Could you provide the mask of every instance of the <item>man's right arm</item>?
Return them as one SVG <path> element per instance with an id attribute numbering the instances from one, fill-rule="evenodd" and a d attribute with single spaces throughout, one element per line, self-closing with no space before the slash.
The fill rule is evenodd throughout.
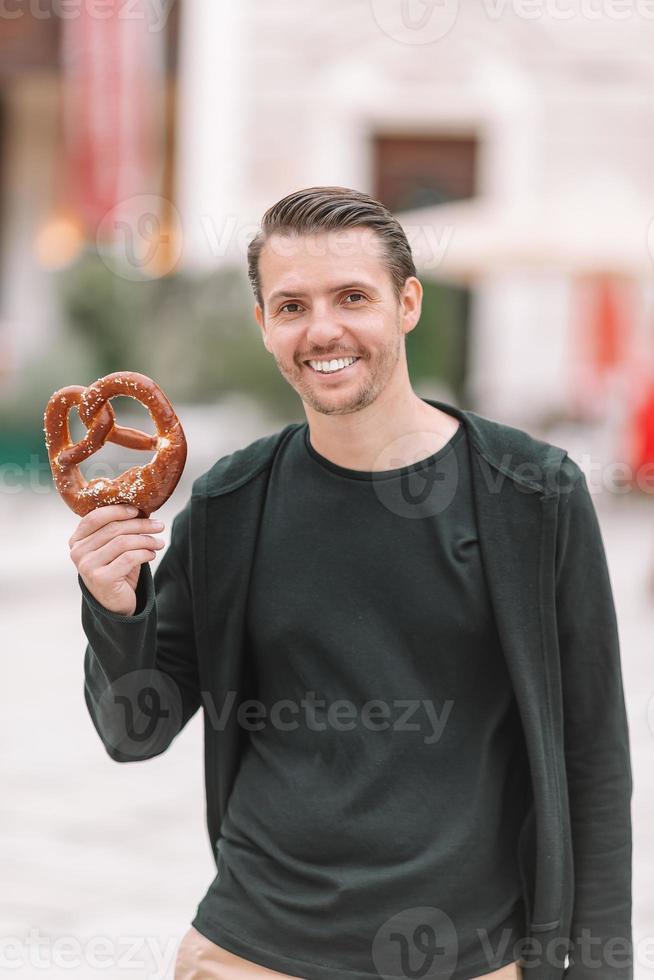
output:
<path id="1" fill-rule="evenodd" d="M 143 536 L 143 522 L 129 519 L 127 508 L 120 509 L 120 515 L 107 513 L 111 508 L 99 508 L 80 522 L 81 537 L 71 541 L 71 556 L 78 568 L 78 579 L 82 593 L 82 625 L 88 641 L 84 661 L 84 694 L 88 712 L 108 754 L 117 762 L 140 761 L 163 753 L 201 704 L 189 572 L 189 503 L 173 520 L 170 543 L 153 577 L 149 564 L 156 552 Z M 121 542 L 113 548 L 107 542 L 108 533 Z M 122 548 L 117 559 L 111 555 Z"/>

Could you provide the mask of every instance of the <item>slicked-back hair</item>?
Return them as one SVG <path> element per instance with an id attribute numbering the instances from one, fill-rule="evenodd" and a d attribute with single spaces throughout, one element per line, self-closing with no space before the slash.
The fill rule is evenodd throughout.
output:
<path id="1" fill-rule="evenodd" d="M 396 217 L 379 201 L 354 189 L 337 186 L 316 186 L 295 191 L 271 206 L 262 217 L 260 229 L 247 247 L 248 277 L 258 304 L 264 308 L 259 275 L 259 260 L 263 247 L 272 234 L 293 235 L 316 234 L 357 227 L 371 228 L 378 237 L 393 286 L 395 296 L 398 300 L 407 278 L 417 275 L 410 246 L 403 229 Z"/>

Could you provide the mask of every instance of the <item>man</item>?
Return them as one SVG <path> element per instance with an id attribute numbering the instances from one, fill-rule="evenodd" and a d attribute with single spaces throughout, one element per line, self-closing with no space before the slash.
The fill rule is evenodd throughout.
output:
<path id="1" fill-rule="evenodd" d="M 204 709 L 207 822 L 217 873 L 178 951 L 176 978 L 290 976 L 317 980 L 377 976 L 557 980 L 631 980 L 631 767 L 615 613 L 601 535 L 583 471 L 563 450 L 518 429 L 413 393 L 403 337 L 419 323 L 422 293 L 403 228 L 381 203 L 348 188 L 317 186 L 291 194 L 269 209 L 249 250 L 249 271 L 264 345 L 300 398 L 307 418 L 224 457 L 195 482 L 191 499 L 174 520 L 170 544 L 152 580 L 149 563 L 163 543 L 125 507 L 106 507 L 86 515 L 71 538 L 71 555 L 78 569 L 86 636 L 85 698 L 93 722 L 111 758 L 123 762 L 161 754 L 202 703 Z"/>

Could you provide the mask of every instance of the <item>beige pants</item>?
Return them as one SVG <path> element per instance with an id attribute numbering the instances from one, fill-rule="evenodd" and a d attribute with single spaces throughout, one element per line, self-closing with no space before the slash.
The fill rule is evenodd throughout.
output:
<path id="1" fill-rule="evenodd" d="M 175 967 L 174 980 L 272 980 L 283 977 L 292 980 L 304 980 L 253 963 L 230 952 L 212 942 L 191 926 L 182 938 L 178 949 Z M 523 969 L 516 961 L 497 970 L 485 974 L 476 980 L 523 980 Z"/>

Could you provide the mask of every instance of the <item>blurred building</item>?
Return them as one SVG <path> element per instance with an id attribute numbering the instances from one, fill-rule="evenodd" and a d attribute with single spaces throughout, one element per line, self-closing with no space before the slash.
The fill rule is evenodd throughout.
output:
<path id="1" fill-rule="evenodd" d="M 520 16 L 521 4 L 492 2 L 465 5 L 448 0 L 430 6 L 435 22 L 417 19 L 411 0 L 266 0 L 179 0 L 166 8 L 166 27 L 157 34 L 166 61 L 159 82 L 168 92 L 159 172 L 145 170 L 145 188 L 180 220 L 160 218 L 168 246 L 184 269 L 204 269 L 235 261 L 245 267 L 246 248 L 263 210 L 286 193 L 312 184 L 341 184 L 371 192 L 403 217 L 424 260 L 422 276 L 462 284 L 471 298 L 461 324 L 469 400 L 478 410 L 527 423 L 569 416 L 598 421 L 648 388 L 652 372 L 651 230 L 654 200 L 649 191 L 654 164 L 654 69 L 651 59 L 654 24 L 636 4 L 615 16 L 579 5 L 528 4 L 531 13 Z M 16 359 L 52 327 L 46 267 L 53 253 L 65 252 L 66 227 L 47 224 L 50 205 L 61 197 L 62 79 L 82 80 L 61 60 L 63 23 L 25 25 L 19 52 L 3 68 L 2 338 Z M 474 208 L 428 213 L 426 209 L 471 202 Z M 2 20 L 0 44 L 15 27 Z M 112 103 L 101 85 L 97 90 L 109 113 Z M 129 31 L 124 31 L 114 44 L 129 45 Z"/>
<path id="2" fill-rule="evenodd" d="M 0 20 L 0 188 L 0 377 L 17 368 L 29 351 L 35 348 L 52 327 L 52 306 L 47 276 L 42 274 L 34 252 L 36 235 L 54 197 L 58 165 L 57 156 L 59 103 L 58 24 L 55 19 L 39 20 L 29 17 Z"/>
<path id="3" fill-rule="evenodd" d="M 654 160 L 653 21 L 642 17 L 635 6 L 619 18 L 562 8 L 559 20 L 542 10 L 521 18 L 509 4 L 461 4 L 446 35 L 427 43 L 397 22 L 398 3 L 272 0 L 264 5 L 199 0 L 185 7 L 179 194 L 186 225 L 186 262 L 200 264 L 222 259 L 229 247 L 244 261 L 244 234 L 267 206 L 294 188 L 323 183 L 348 185 L 369 191 L 409 219 L 412 209 L 468 198 L 490 203 L 486 257 L 460 269 L 435 264 L 424 274 L 464 280 L 472 292 L 467 350 L 470 397 L 480 409 L 527 421 L 569 414 L 591 420 L 646 384 L 651 374 L 652 262 L 647 240 L 654 204 L 650 191 Z M 502 213 L 530 215 L 543 224 L 524 228 L 513 254 L 494 267 L 493 257 L 507 245 L 491 233 Z M 450 228 L 433 219 L 433 244 L 442 248 L 466 232 L 460 212 Z M 521 262 L 530 238 L 544 237 L 540 261 Z M 587 226 L 587 239 L 563 261 L 566 239 Z M 594 253 L 603 243 L 613 247 L 609 255 Z M 469 220 L 484 222 L 484 211 Z"/>
<path id="4" fill-rule="evenodd" d="M 174 83 L 179 6 L 153 4 L 140 0 L 126 5 L 122 0 L 82 0 L 68 5 L 35 1 L 4 5 L 0 17 L 0 378 L 15 380 L 58 329 L 61 316 L 52 273 L 73 263 L 86 243 L 103 244 L 108 229 L 119 229 L 125 202 L 152 198 L 163 206 L 159 221 L 166 222 L 165 203 L 173 198 Z M 125 216 L 135 227 L 140 215 L 131 212 Z"/>

